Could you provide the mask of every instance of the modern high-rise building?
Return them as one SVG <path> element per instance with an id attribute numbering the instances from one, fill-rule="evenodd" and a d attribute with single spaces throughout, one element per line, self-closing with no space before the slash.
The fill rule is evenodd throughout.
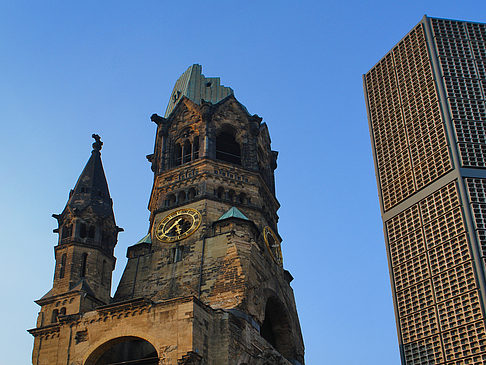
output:
<path id="1" fill-rule="evenodd" d="M 36 302 L 41 306 L 36 327 L 29 331 L 35 338 L 32 358 L 35 365 L 142 365 L 304 365 L 304 347 L 291 282 L 293 278 L 284 267 L 277 224 L 279 203 L 275 195 L 274 173 L 278 153 L 272 150 L 268 127 L 259 116 L 250 114 L 235 98 L 231 89 L 220 85 L 220 78 L 205 78 L 200 65 L 193 65 L 177 80 L 164 118 L 155 114 L 150 118 L 157 126 L 153 153 L 147 156 L 155 176 L 149 203 L 150 216 L 147 234 L 127 250 L 128 261 L 114 296 L 110 296 L 112 272 L 115 264 L 114 250 L 120 228 L 116 225 L 110 195 L 101 160 L 102 141 L 94 134 L 93 151 L 61 214 L 54 215 L 58 222 L 53 288 Z"/>
<path id="2" fill-rule="evenodd" d="M 392 287 L 402 364 L 486 364 L 486 287 L 485 274 L 486 252 L 486 24 L 425 17 L 411 31 L 364 76 L 364 86 Z"/>

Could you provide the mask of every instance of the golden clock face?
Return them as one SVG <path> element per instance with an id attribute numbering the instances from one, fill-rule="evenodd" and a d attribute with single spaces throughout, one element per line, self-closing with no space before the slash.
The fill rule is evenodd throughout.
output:
<path id="1" fill-rule="evenodd" d="M 201 214 L 197 210 L 189 208 L 174 211 L 161 220 L 156 227 L 155 232 L 156 238 L 163 242 L 167 242 L 168 243 L 178 241 L 186 238 L 193 234 L 199 227 L 201 222 Z"/>
<path id="2" fill-rule="evenodd" d="M 270 227 L 266 226 L 265 226 L 263 231 L 265 244 L 275 262 L 281 266 L 283 262 L 281 250 L 280 243 L 276 235 L 271 229 Z"/>

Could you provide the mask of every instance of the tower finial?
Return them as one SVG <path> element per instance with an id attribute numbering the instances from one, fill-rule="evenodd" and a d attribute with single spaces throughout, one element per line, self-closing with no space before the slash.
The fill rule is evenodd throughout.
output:
<path id="1" fill-rule="evenodd" d="M 92 145 L 94 151 L 98 151 L 99 152 L 102 148 L 103 142 L 101 142 L 100 136 L 96 134 L 92 134 L 92 138 L 96 139 L 95 140 L 95 141 Z"/>

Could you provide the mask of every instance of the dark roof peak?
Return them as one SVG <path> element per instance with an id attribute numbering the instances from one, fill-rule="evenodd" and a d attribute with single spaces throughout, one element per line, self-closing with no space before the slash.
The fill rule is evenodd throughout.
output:
<path id="1" fill-rule="evenodd" d="M 75 186 L 71 193 L 65 210 L 75 211 L 80 213 L 90 206 L 96 215 L 103 217 L 113 216 L 112 203 L 102 163 L 100 150 L 103 144 L 99 135 L 93 134 L 95 141 L 92 145 L 93 149 L 90 157 L 77 181 Z"/>

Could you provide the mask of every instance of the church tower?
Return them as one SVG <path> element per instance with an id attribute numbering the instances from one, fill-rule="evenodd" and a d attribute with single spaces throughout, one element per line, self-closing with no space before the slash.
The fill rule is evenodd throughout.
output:
<path id="1" fill-rule="evenodd" d="M 71 331 L 82 340 L 63 351 L 78 364 L 108 365 L 123 362 L 133 364 L 228 364 L 245 365 L 282 364 L 304 365 L 304 347 L 293 292 L 290 286 L 292 275 L 284 269 L 280 238 L 277 225 L 279 204 L 275 196 L 274 171 L 276 167 L 277 152 L 273 151 L 267 126 L 258 115 L 251 115 L 235 98 L 231 89 L 220 85 L 219 78 L 205 78 L 200 65 L 193 65 L 177 80 L 164 118 L 155 114 L 150 119 L 157 125 L 154 152 L 147 156 L 155 176 L 149 202 L 150 218 L 148 234 L 127 251 L 128 261 L 116 292 L 110 303 L 100 297 L 98 305 L 71 323 Z M 61 232 L 66 219 L 64 213 L 59 217 Z M 111 233 L 118 230 L 112 219 Z M 34 364 L 55 364 L 45 360 Z M 91 284 L 99 290 L 105 287 L 100 285 Z M 35 336 L 41 329 L 36 329 L 31 331 Z"/>

